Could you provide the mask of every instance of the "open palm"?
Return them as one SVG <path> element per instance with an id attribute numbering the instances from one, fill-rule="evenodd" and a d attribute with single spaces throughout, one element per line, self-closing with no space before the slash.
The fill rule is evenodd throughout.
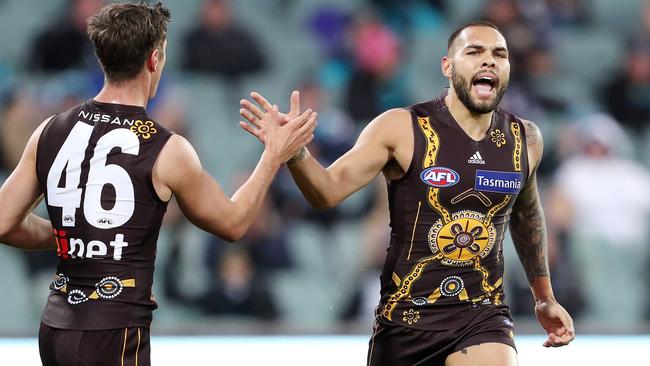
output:
<path id="1" fill-rule="evenodd" d="M 253 103 L 248 100 L 244 99 L 240 102 L 242 107 L 240 111 L 241 116 L 245 118 L 249 123 L 259 128 L 260 126 L 260 122 L 264 117 L 265 113 L 270 113 L 273 109 L 273 105 L 269 102 L 260 94 L 256 92 L 252 92 L 251 97 L 258 105 Z M 300 115 L 300 108 L 299 91 L 293 91 L 290 100 L 290 109 L 288 113 L 279 112 L 283 124 L 295 119 Z M 263 143 L 263 136 L 258 136 Z"/>

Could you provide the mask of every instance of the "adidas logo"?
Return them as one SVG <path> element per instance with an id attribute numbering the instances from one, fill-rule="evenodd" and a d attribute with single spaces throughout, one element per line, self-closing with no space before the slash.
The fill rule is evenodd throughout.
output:
<path id="1" fill-rule="evenodd" d="M 485 164 L 485 162 L 482 157 L 479 151 L 477 151 L 468 159 L 468 163 L 473 164 L 481 164 L 481 165 Z"/>

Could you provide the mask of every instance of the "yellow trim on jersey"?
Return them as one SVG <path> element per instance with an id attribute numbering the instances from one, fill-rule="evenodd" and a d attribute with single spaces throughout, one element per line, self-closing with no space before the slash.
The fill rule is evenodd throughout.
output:
<path id="1" fill-rule="evenodd" d="M 124 287 L 135 287 L 135 280 L 134 278 L 132 279 L 126 279 L 121 281 Z"/>
<path id="2" fill-rule="evenodd" d="M 392 279 L 394 283 L 398 288 L 400 286 L 401 280 L 398 275 L 394 272 L 392 274 Z"/>
<path id="3" fill-rule="evenodd" d="M 391 295 L 383 309 L 382 313 L 388 320 L 392 320 L 392 313 L 398 301 L 399 301 L 409 295 L 413 284 L 422 274 L 425 267 L 429 264 L 435 261 L 443 258 L 443 254 L 439 253 L 437 255 L 426 257 L 420 260 L 404 278 L 398 290 L 392 295 Z"/>
<path id="4" fill-rule="evenodd" d="M 458 296 L 460 301 L 465 301 L 469 299 L 468 292 L 467 294 L 467 289 L 464 288 Z"/>
<path id="5" fill-rule="evenodd" d="M 135 279 L 128 279 L 120 281 L 122 282 L 123 287 L 135 287 Z M 94 291 L 88 298 L 92 300 L 100 299 L 99 298 L 99 294 L 98 296 L 97 291 Z"/>
<path id="6" fill-rule="evenodd" d="M 441 289 L 437 288 L 435 290 L 427 299 L 430 305 L 434 303 L 440 298 L 441 294 L 440 290 Z"/>
<path id="7" fill-rule="evenodd" d="M 522 168 L 522 145 L 521 132 L 519 124 L 514 120 L 511 124 L 511 130 L 514 137 L 513 161 L 513 166 L 515 171 L 521 172 Z"/>
<path id="8" fill-rule="evenodd" d="M 435 188 L 431 187 L 428 192 L 428 201 L 431 207 L 440 214 L 443 224 L 448 224 L 451 220 L 452 222 L 451 215 L 448 210 L 439 202 L 439 198 L 438 194 L 439 192 L 439 188 Z"/>
<path id="9" fill-rule="evenodd" d="M 429 304 L 432 304 L 436 302 L 441 296 L 440 288 L 436 288 L 434 292 L 430 295 L 429 295 L 427 299 Z M 459 300 L 461 301 L 465 301 L 469 298 L 468 296 L 467 289 L 465 288 L 464 287 L 458 295 Z"/>
<path id="10" fill-rule="evenodd" d="M 418 117 L 418 124 L 422 133 L 423 133 L 426 140 L 427 145 L 425 154 L 423 160 L 422 164 L 422 168 L 425 169 L 432 166 L 435 166 L 437 156 L 440 144 L 439 136 L 431 126 L 429 117 Z"/>
<path id="11" fill-rule="evenodd" d="M 506 195 L 503 201 L 497 205 L 496 205 L 489 210 L 484 219 L 483 222 L 486 226 L 490 226 L 492 219 L 496 213 L 508 204 L 512 198 L 512 195 Z"/>
<path id="12" fill-rule="evenodd" d="M 474 269 L 482 275 L 481 287 L 487 296 L 489 296 L 497 289 L 502 285 L 503 279 L 502 277 L 500 278 L 492 285 L 489 284 L 489 271 L 483 267 L 482 267 L 480 262 L 480 258 L 477 258 L 474 262 Z"/>
<path id="13" fill-rule="evenodd" d="M 494 292 L 495 288 L 495 287 L 490 285 L 488 281 L 489 279 L 489 271 L 483 267 L 481 266 L 480 259 L 478 256 L 474 261 L 474 269 L 481 274 L 482 277 L 481 286 L 484 292 L 487 294 Z"/>
<path id="14" fill-rule="evenodd" d="M 410 257 L 413 245 L 415 233 L 415 231 L 419 217 L 420 210 L 421 206 L 421 201 L 418 202 L 418 207 L 414 224 L 413 226 L 412 235 L 411 241 L 407 257 L 407 261 L 410 260 Z"/>
<path id="15" fill-rule="evenodd" d="M 418 124 L 423 135 L 424 135 L 426 142 L 426 148 L 422 163 L 422 168 L 424 169 L 435 166 L 437 157 L 440 147 L 440 140 L 438 135 L 435 130 L 431 127 L 429 117 L 418 117 Z M 428 193 L 428 202 L 433 209 L 440 214 L 444 223 L 451 221 L 451 216 L 449 212 L 445 207 L 441 205 L 438 198 L 439 188 L 430 187 Z"/>

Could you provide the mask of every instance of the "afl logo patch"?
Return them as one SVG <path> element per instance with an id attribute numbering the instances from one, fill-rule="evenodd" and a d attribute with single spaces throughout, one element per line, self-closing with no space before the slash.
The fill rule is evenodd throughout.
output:
<path id="1" fill-rule="evenodd" d="M 458 183 L 460 179 L 459 174 L 455 171 L 451 169 L 444 167 L 430 167 L 421 172 L 420 177 L 423 182 L 428 185 L 434 187 L 449 187 L 454 185 Z"/>

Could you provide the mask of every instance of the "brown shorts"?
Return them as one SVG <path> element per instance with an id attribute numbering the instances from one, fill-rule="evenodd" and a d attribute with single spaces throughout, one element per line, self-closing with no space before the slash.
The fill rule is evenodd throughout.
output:
<path id="1" fill-rule="evenodd" d="M 486 307 L 475 311 L 481 311 L 469 324 L 462 328 L 440 331 L 430 331 L 414 329 L 376 319 L 373 334 L 370 341 L 367 364 L 372 366 L 444 366 L 446 358 L 451 354 L 467 347 L 484 343 L 499 343 L 506 344 L 516 349 L 513 337 L 513 325 L 511 316 L 507 308 Z"/>
<path id="2" fill-rule="evenodd" d="M 41 323 L 39 334 L 39 348 L 41 360 L 44 366 L 83 366 L 87 365 L 98 366 L 132 365 L 145 366 L 150 366 L 150 355 L 149 328 L 128 328 L 92 331 L 84 331 L 57 329 Z"/>

